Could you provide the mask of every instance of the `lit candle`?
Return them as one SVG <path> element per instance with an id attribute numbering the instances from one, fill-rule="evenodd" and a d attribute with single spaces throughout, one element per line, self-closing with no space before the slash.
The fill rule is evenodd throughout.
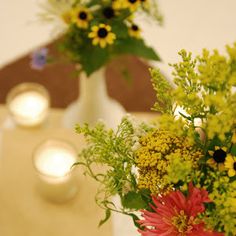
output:
<path id="1" fill-rule="evenodd" d="M 38 173 L 39 179 L 39 188 L 42 194 L 47 198 L 55 202 L 63 202 L 68 200 L 75 196 L 77 189 L 77 183 L 76 178 L 73 172 L 72 166 L 76 161 L 77 154 L 75 148 L 68 143 L 64 141 L 55 139 L 49 139 L 37 147 L 33 155 L 33 159 L 34 165 Z"/>
<path id="2" fill-rule="evenodd" d="M 24 83 L 19 85 L 12 89 L 7 98 L 7 102 L 9 111 L 12 116 L 13 120 L 19 125 L 23 126 L 30 127 L 36 126 L 42 124 L 47 117 L 49 108 L 49 96 L 45 88 L 38 84 L 32 83 Z"/>

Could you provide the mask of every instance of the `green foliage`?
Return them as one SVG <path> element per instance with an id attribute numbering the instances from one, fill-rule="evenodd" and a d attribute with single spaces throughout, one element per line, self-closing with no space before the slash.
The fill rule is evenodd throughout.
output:
<path id="1" fill-rule="evenodd" d="M 160 59 L 160 58 L 154 50 L 150 47 L 146 46 L 143 40 L 139 39 L 138 40 L 133 38 L 126 38 L 121 41 L 121 40 L 114 45 L 114 53 L 115 55 L 124 54 L 131 54 L 136 56 L 145 58 L 147 59 L 159 61 Z"/>
<path id="2" fill-rule="evenodd" d="M 139 26 L 136 36 L 132 35 L 130 32 L 135 21 L 134 19 L 137 12 L 151 18 L 156 22 L 161 23 L 162 19 L 156 1 L 151 0 L 147 6 L 143 1 L 139 1 L 137 7 L 133 8 L 128 4 L 124 4 L 124 1 L 120 1 L 121 6 L 115 6 L 119 0 L 115 1 L 111 0 L 100 1 L 96 0 L 82 1 L 75 1 L 71 0 L 67 1 L 62 1 L 48 0 L 49 6 L 45 7 L 46 12 L 40 14 L 46 19 L 58 19 L 63 22 L 62 40 L 60 42 L 60 47 L 62 54 L 76 64 L 78 64 L 82 67 L 80 71 L 84 71 L 88 76 L 106 64 L 115 57 L 116 57 L 122 54 L 131 54 L 142 58 L 159 61 L 161 59 L 156 52 L 151 47 L 147 46 L 141 37 Z M 96 45 L 93 40 L 95 38 L 89 38 L 89 34 L 93 31 L 93 26 L 98 26 L 101 24 L 111 26 L 111 33 L 115 35 L 114 41 L 108 43 L 108 35 L 101 39 L 98 35 L 93 36 L 101 41 L 104 40 L 107 42 L 103 48 L 99 43 Z M 87 19 L 83 21 L 88 23 L 84 26 L 79 17 L 80 10 L 87 13 Z M 113 13 L 107 17 L 103 10 L 109 8 Z"/>
<path id="3" fill-rule="evenodd" d="M 86 124 L 83 126 L 77 125 L 76 129 L 77 133 L 83 133 L 87 141 L 88 145 L 79 155 L 79 161 L 75 164 L 85 166 L 85 174 L 90 176 L 98 182 L 100 183 L 96 198 L 97 204 L 104 209 L 121 212 L 128 214 L 131 210 L 146 206 L 145 200 L 140 195 L 137 188 L 137 176 L 133 169 L 135 164 L 134 152 L 131 150 L 137 140 L 133 137 L 137 137 L 139 128 L 144 132 L 141 124 L 135 128 L 129 118 L 125 117 L 117 129 L 117 131 L 107 130 L 103 123 L 98 123 L 95 127 L 91 128 Z M 119 195 L 123 205 L 120 209 L 111 202 L 110 197 L 114 196 Z M 105 220 L 109 219 L 109 211 L 107 211 Z M 102 169 L 97 170 L 100 165 Z M 132 203 L 128 201 L 132 198 Z"/>
<path id="4" fill-rule="evenodd" d="M 111 210 L 110 209 L 106 209 L 105 214 L 105 218 L 99 222 L 99 228 L 101 226 L 108 221 L 111 215 Z"/>
<path id="5" fill-rule="evenodd" d="M 236 155 L 236 144 L 234 144 L 231 149 L 231 155 L 232 153 L 235 157 Z"/>
<path id="6" fill-rule="evenodd" d="M 85 135 L 88 145 L 80 154 L 78 164 L 85 166 L 85 172 L 101 184 L 95 200 L 106 211 L 106 215 L 102 223 L 109 219 L 111 211 L 119 212 L 131 216 L 136 226 L 141 227 L 137 222 L 138 218 L 134 211 L 145 209 L 153 214 L 148 215 L 155 222 L 155 210 L 159 215 L 158 209 L 152 208 L 152 196 L 162 196 L 179 190 L 185 195 L 191 181 L 196 191 L 205 190 L 211 201 L 205 205 L 205 210 L 200 212 L 197 216 L 192 216 L 196 221 L 204 223 L 205 227 L 217 232 L 222 232 L 227 236 L 236 235 L 236 128 L 236 93 L 232 92 L 236 84 L 236 42 L 232 47 L 227 45 L 227 55 L 222 55 L 216 50 L 211 53 L 205 49 L 200 56 L 193 58 L 192 54 L 182 50 L 179 54 L 182 59 L 179 63 L 171 65 L 174 69 L 174 87 L 169 84 L 159 70 L 150 70 L 153 85 L 157 99 L 153 109 L 162 113 L 158 124 L 151 125 L 148 123 L 136 124 L 128 118 L 124 118 L 116 131 L 106 129 L 104 125 L 100 123 L 93 128 L 86 125 L 77 127 L 77 132 Z M 120 196 L 121 206 L 114 205 L 110 197 L 115 195 Z M 102 170 L 96 171 L 99 165 L 103 166 Z M 124 46 L 121 50 L 126 50 Z"/>
<path id="7" fill-rule="evenodd" d="M 143 199 L 141 194 L 139 193 L 141 192 L 131 191 L 130 191 L 121 198 L 123 207 L 129 209 L 133 210 L 146 209 L 147 205 L 147 204 Z"/>

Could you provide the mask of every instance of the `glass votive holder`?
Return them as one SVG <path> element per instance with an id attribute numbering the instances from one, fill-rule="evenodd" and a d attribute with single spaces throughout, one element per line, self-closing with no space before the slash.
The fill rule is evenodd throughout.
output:
<path id="1" fill-rule="evenodd" d="M 50 97 L 48 91 L 42 85 L 35 83 L 30 83 L 26 82 L 28 83 L 23 83 L 18 85 L 11 89 L 7 97 L 7 102 L 6 100 L 8 110 L 13 120 L 17 125 L 25 127 L 33 127 L 41 125 L 46 119 L 49 113 L 50 101 Z"/>
<path id="2" fill-rule="evenodd" d="M 76 162 L 77 158 L 77 153 L 75 148 L 71 144 L 66 141 L 58 139 L 48 139 L 36 147 L 35 151 L 33 153 L 33 164 L 36 170 L 38 178 L 37 177 L 38 183 L 37 187 L 43 197 L 53 202 L 60 203 L 66 202 L 71 199 L 76 195 L 78 188 L 76 174 L 72 166 Z"/>

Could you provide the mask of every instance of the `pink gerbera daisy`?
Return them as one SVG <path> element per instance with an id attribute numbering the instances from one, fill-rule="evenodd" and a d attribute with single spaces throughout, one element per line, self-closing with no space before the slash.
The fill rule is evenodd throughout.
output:
<path id="1" fill-rule="evenodd" d="M 150 212 L 146 210 L 142 210 L 142 215 L 144 219 L 137 222 L 144 228 L 144 230 L 139 230 L 142 236 L 222 236 L 225 234 L 207 231 L 204 226 L 204 222 L 197 219 L 197 215 L 205 211 L 204 203 L 210 202 L 210 199 L 208 197 L 208 193 L 206 190 L 195 188 L 190 182 L 189 187 L 189 193 L 187 197 L 180 191 L 174 191 L 164 196 L 153 197 L 153 201 L 154 205 L 150 205 L 155 212 Z"/>

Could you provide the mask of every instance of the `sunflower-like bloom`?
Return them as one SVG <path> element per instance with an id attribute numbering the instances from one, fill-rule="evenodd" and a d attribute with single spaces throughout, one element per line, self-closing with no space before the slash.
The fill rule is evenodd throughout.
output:
<path id="1" fill-rule="evenodd" d="M 74 8 L 71 12 L 71 21 L 76 24 L 79 28 L 84 28 L 84 29 L 88 28 L 89 22 L 92 18 L 93 18 L 91 13 L 87 8 L 83 7 L 78 7 Z"/>
<path id="2" fill-rule="evenodd" d="M 133 12 L 137 10 L 141 3 L 140 0 L 125 0 L 124 3 L 124 4 L 127 9 L 128 7 L 130 11 Z"/>
<path id="3" fill-rule="evenodd" d="M 92 33 L 91 31 L 88 35 L 89 38 L 93 39 L 92 42 L 93 45 L 97 45 L 99 44 L 101 48 L 105 48 L 107 44 L 113 44 L 115 39 L 116 39 L 116 35 L 112 32 L 111 31 L 111 26 L 105 24 L 101 24 L 98 26 L 93 26 L 92 29 Z"/>
<path id="4" fill-rule="evenodd" d="M 140 35 L 141 31 L 139 27 L 135 24 L 132 24 L 129 28 L 128 33 L 129 31 L 129 34 L 131 37 L 140 38 Z"/>
<path id="5" fill-rule="evenodd" d="M 214 151 L 211 150 L 207 152 L 209 153 L 211 157 L 207 162 L 211 167 L 217 169 L 217 168 L 221 171 L 225 170 L 225 168 L 224 164 L 226 159 L 227 153 L 227 147 L 223 147 L 215 146 L 214 149 Z"/>
<path id="6" fill-rule="evenodd" d="M 197 219 L 198 214 L 204 212 L 205 208 L 204 203 L 212 202 L 208 197 L 208 192 L 205 190 L 196 188 L 190 182 L 188 190 L 188 196 L 186 197 L 182 192 L 178 191 L 173 191 L 168 194 L 164 196 L 159 196 L 153 197 L 153 201 L 154 205 L 151 205 L 153 212 L 142 210 L 142 216 L 144 219 L 137 222 L 144 227 L 144 230 L 139 230 L 142 236 L 159 236 L 157 235 L 167 236 L 223 236 L 224 234 L 211 231 L 207 230 L 203 221 Z"/>
<path id="7" fill-rule="evenodd" d="M 225 161 L 225 168 L 228 169 L 228 173 L 229 177 L 232 177 L 236 175 L 236 157 L 231 155 L 232 154 L 228 154 Z"/>

